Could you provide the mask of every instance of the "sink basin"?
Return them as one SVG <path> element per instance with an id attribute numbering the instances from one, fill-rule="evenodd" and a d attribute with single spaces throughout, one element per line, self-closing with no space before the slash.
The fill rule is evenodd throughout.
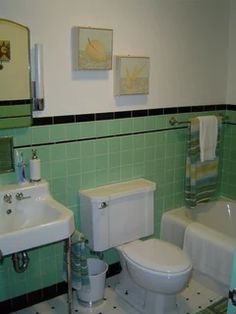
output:
<path id="1" fill-rule="evenodd" d="M 68 238 L 73 233 L 75 228 L 74 223 L 74 217 L 73 212 L 52 198 L 51 194 L 50 194 L 48 182 L 44 180 L 37 183 L 29 183 L 22 185 L 12 185 L 2 186 L 0 189 L 0 249 L 3 255 L 7 255 L 43 245 L 59 241 Z"/>

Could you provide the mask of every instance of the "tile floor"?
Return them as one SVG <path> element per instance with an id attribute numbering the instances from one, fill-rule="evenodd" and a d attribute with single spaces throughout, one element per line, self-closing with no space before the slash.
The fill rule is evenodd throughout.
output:
<path id="1" fill-rule="evenodd" d="M 206 308 L 210 305 L 216 302 L 222 298 L 222 296 L 208 289 L 201 285 L 192 278 L 188 287 L 182 292 L 178 298 L 178 302 L 179 314 L 194 314 L 199 312 Z M 85 314 L 140 314 L 136 310 L 118 296 L 114 291 L 114 286 L 117 279 L 113 277 L 107 281 L 105 292 L 105 299 L 103 303 L 93 308 L 87 308 L 78 304 L 75 294 L 74 297 L 74 313 Z M 16 312 L 13 314 L 67 314 L 67 310 L 66 295 L 62 295 L 48 301 L 37 304 L 29 308 L 24 309 Z"/>

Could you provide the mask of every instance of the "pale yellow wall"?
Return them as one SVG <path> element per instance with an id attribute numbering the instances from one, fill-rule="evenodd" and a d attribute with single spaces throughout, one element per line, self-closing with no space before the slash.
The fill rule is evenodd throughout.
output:
<path id="1" fill-rule="evenodd" d="M 6 40 L 10 41 L 10 52 L 11 54 L 10 61 L 2 63 L 3 68 L 0 72 L 0 100 L 26 99 L 30 98 L 29 68 L 29 56 L 28 33 L 27 29 L 19 25 L 2 21 L 0 24 L 0 40 Z"/>

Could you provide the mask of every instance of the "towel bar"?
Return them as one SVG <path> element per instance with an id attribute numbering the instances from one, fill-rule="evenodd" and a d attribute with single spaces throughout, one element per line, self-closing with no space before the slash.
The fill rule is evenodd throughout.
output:
<path id="1" fill-rule="evenodd" d="M 189 120 L 185 121 L 178 121 L 175 117 L 171 117 L 169 121 L 170 125 L 175 126 L 177 123 L 177 125 L 182 124 L 190 124 L 190 121 Z M 220 115 L 220 118 L 221 116 L 223 121 L 228 120 L 228 117 L 226 116 Z"/>

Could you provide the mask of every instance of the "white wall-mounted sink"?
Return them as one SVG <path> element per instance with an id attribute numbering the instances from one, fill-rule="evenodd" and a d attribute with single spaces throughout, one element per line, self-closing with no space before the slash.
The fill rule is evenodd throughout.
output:
<path id="1" fill-rule="evenodd" d="M 52 198 L 49 189 L 49 184 L 44 180 L 38 183 L 29 183 L 22 185 L 8 185 L 0 187 L 0 249 L 3 255 L 15 253 L 43 245 L 59 241 L 70 237 L 75 228 L 74 223 L 74 217 L 73 212 Z"/>

